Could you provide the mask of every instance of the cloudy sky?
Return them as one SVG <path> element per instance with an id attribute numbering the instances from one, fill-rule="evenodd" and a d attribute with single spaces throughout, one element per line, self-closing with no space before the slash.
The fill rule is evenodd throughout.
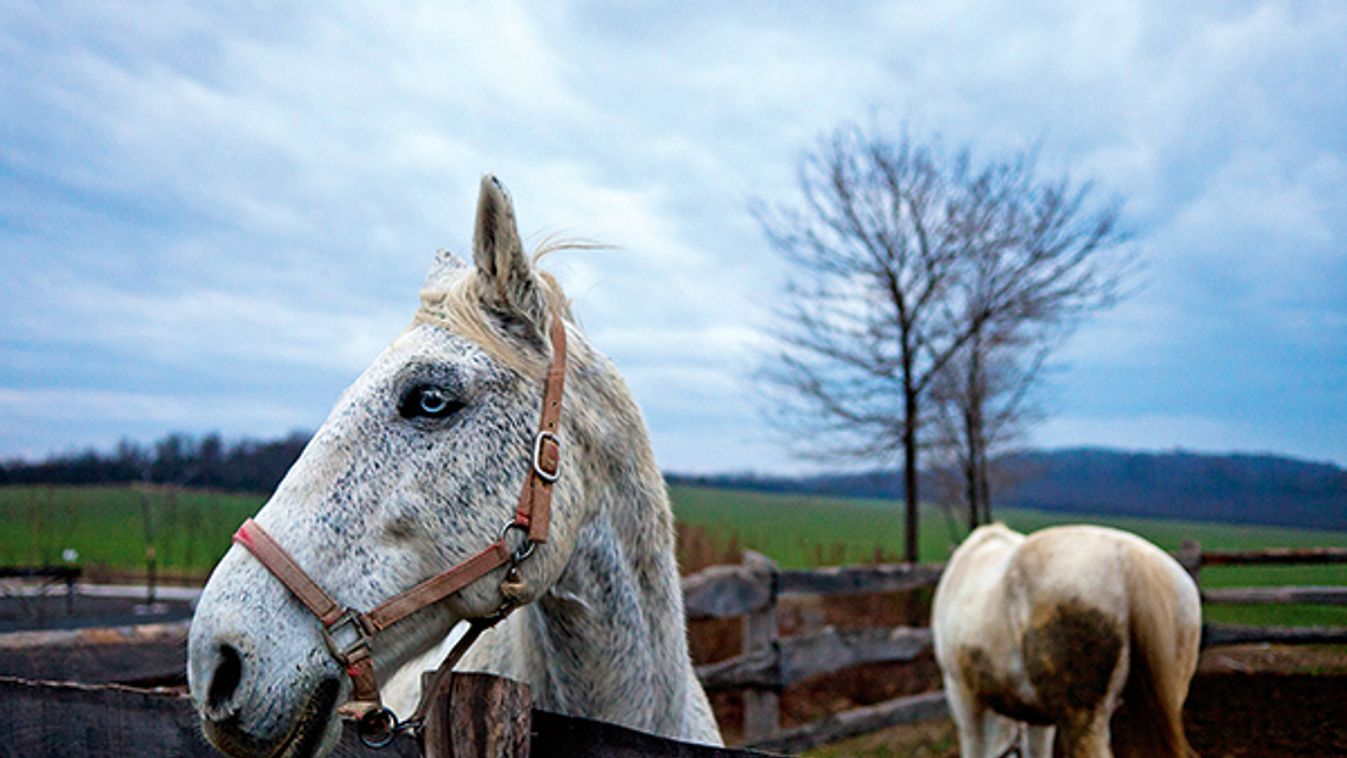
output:
<path id="1" fill-rule="evenodd" d="M 795 469 L 765 429 L 749 376 L 765 310 L 783 274 L 745 208 L 750 197 L 791 200 L 796 159 L 820 133 L 849 118 L 968 144 L 988 156 L 1038 143 L 1050 168 L 1077 172 L 1123 198 L 1147 266 L 1139 294 L 1083 327 L 1063 350 L 1044 394 L 1051 417 L 1034 434 L 1037 444 L 1273 451 L 1347 464 L 1347 6 L 1337 2 L 843 3 L 390 3 L 232 4 L 53 2 L 0 4 L 0 457 L 31 457 L 129 438 L 147 441 L 173 430 L 263 437 L 318 426 L 342 390 L 409 320 L 419 283 L 437 246 L 467 252 L 478 177 L 493 171 L 512 189 L 523 233 L 594 237 L 620 249 L 552 258 L 593 341 L 620 365 L 645 410 L 662 466 L 676 470 Z"/>

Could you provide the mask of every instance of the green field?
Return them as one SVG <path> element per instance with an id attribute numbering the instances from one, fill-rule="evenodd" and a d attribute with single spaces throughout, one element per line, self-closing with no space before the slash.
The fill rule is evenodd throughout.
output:
<path id="1" fill-rule="evenodd" d="M 60 564 L 63 550 L 71 548 L 79 552 L 78 562 L 92 570 L 144 571 L 146 566 L 146 517 L 148 513 L 158 569 L 170 574 L 204 577 L 228 547 L 234 530 L 266 500 L 264 495 L 153 488 L 105 487 L 37 487 L 0 487 L 0 564 Z"/>
<path id="2" fill-rule="evenodd" d="M 742 545 L 762 552 L 788 568 L 870 561 L 881 555 L 887 560 L 896 560 L 903 544 L 902 513 L 898 502 L 755 493 L 698 488 L 676 487 L 671 490 L 678 520 L 700 526 L 717 539 L 736 539 Z M 1056 524 L 1088 522 L 1132 531 L 1171 551 L 1178 548 L 1184 539 L 1196 539 L 1207 549 L 1251 549 L 1263 547 L 1347 546 L 1347 532 L 1341 532 L 1103 516 L 1092 517 L 1022 510 L 1001 510 L 995 515 L 1016 530 L 1030 531 Z M 1347 564 L 1273 567 L 1210 567 L 1201 572 L 1203 587 L 1287 585 L 1347 585 Z M 1323 606 L 1208 606 L 1204 611 L 1209 620 L 1231 623 L 1298 625 L 1304 624 L 1347 625 L 1347 608 Z M 923 561 L 941 561 L 947 558 L 952 543 L 950 523 L 937 508 L 923 508 L 920 529 L 920 556 Z M 962 535 L 962 525 L 955 525 L 955 539 Z"/>
<path id="3" fill-rule="evenodd" d="M 100 570 L 139 572 L 145 571 L 146 513 L 148 509 L 158 571 L 187 578 L 202 579 L 227 548 L 234 529 L 265 502 L 265 495 L 116 487 L 0 487 L 0 564 L 57 564 L 65 548 L 77 549 L 80 562 L 95 573 Z M 784 567 L 793 568 L 898 559 L 903 540 L 900 507 L 891 501 L 840 499 L 677 487 L 670 490 L 679 522 L 701 528 L 711 540 L 740 545 L 767 554 Z M 1166 549 L 1176 549 L 1183 539 L 1198 539 L 1205 548 L 1253 548 L 1275 546 L 1347 546 L 1347 533 L 1118 517 L 1083 517 L 1008 509 L 996 514 L 1012 527 L 1024 531 L 1062 523 L 1087 521 L 1134 531 Z M 1212 567 L 1201 572 L 1204 587 L 1298 584 L 1347 585 L 1347 565 L 1274 567 Z M 1347 609 L 1320 606 L 1228 607 L 1208 607 L 1209 619 L 1234 623 L 1347 625 Z M 922 509 L 921 556 L 924 561 L 944 561 L 951 545 L 951 524 L 937 508 Z M 961 526 L 955 524 L 954 539 L 962 535 Z"/>

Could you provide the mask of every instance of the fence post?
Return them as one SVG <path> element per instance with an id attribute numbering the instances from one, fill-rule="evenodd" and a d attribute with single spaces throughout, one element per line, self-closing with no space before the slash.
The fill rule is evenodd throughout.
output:
<path id="1" fill-rule="evenodd" d="M 752 551 L 744 551 L 744 564 L 752 569 L 769 588 L 768 601 L 765 605 L 745 615 L 743 623 L 743 647 L 745 653 L 761 648 L 770 648 L 776 651 L 778 637 L 777 600 L 779 585 L 779 576 L 776 563 L 762 554 Z M 779 729 L 779 686 L 774 687 L 748 688 L 744 690 L 744 740 L 749 744 L 775 735 Z"/>
<path id="2" fill-rule="evenodd" d="M 1202 554 L 1200 542 L 1193 540 L 1183 540 L 1180 549 L 1177 554 L 1177 559 L 1180 564 L 1190 575 L 1195 583 L 1199 583 L 1202 560 Z"/>
<path id="3" fill-rule="evenodd" d="M 530 753 L 532 696 L 527 685 L 514 680 L 485 674 L 456 672 L 452 674 L 440 692 L 433 693 L 422 738 L 422 755 L 426 758 L 479 758 L 483 757 L 526 758 Z M 433 676 L 428 672 L 422 676 L 423 687 L 429 686 Z"/>

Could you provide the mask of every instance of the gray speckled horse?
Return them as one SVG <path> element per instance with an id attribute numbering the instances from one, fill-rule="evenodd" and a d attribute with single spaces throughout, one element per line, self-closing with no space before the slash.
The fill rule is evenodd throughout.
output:
<path id="1" fill-rule="evenodd" d="M 563 475 L 554 488 L 550 537 L 522 567 L 524 607 L 484 634 L 458 668 L 498 673 L 530 684 L 535 704 L 546 710 L 603 720 L 674 738 L 719 745 L 719 733 L 688 656 L 670 507 L 639 410 L 613 364 L 590 347 L 572 322 L 557 283 L 537 271 L 521 245 L 509 197 L 490 176 L 482 182 L 474 236 L 474 266 L 441 252 L 427 279 L 413 324 L 349 388 L 255 520 L 343 605 L 367 609 L 463 559 L 495 540 L 510 516 L 527 470 L 551 345 L 546 338 L 554 313 L 567 321 L 568 357 L 561 430 Z M 188 679 L 208 739 L 232 755 L 304 755 L 328 752 L 340 733 L 335 707 L 349 697 L 351 684 L 329 654 L 317 620 L 257 561 L 236 544 L 217 566 L 202 596 L 190 631 Z M 459 620 L 489 616 L 501 604 L 500 569 L 388 629 L 374 640 L 375 670 L 381 682 L 414 659 L 431 656 Z M 391 701 L 414 699 L 414 674 L 387 693 Z"/>

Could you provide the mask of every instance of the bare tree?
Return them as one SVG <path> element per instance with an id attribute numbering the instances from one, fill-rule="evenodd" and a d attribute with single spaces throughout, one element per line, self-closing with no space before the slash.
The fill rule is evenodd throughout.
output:
<path id="1" fill-rule="evenodd" d="M 1047 190 L 1032 183 L 1032 162 L 1021 159 L 975 167 L 967 148 L 950 157 L 905 135 L 891 141 L 851 125 L 827 135 L 802 158 L 797 177 L 802 200 L 796 204 L 755 203 L 752 209 L 771 245 L 790 265 L 788 279 L 774 309 L 772 333 L 780 347 L 765 359 L 761 373 L 770 389 L 769 420 L 786 433 L 797 452 L 816 459 L 888 461 L 901 452 L 904 481 L 906 560 L 918 560 L 919 449 L 925 440 L 926 404 L 935 382 L 949 378 L 946 369 L 969 343 L 989 338 L 1010 313 L 1038 314 L 1052 304 L 1052 264 L 1039 265 L 1038 260 L 1065 262 L 1058 237 L 1080 221 L 1042 215 L 1052 204 L 1027 204 L 1015 199 L 1020 192 Z M 976 275 L 985 258 L 1015 264 L 990 266 L 981 282 Z M 1047 286 L 1026 288 L 1014 283 L 1026 278 L 1045 279 Z M 1082 207 L 1085 196 L 1065 194 L 1066 206 Z"/>
<path id="2" fill-rule="evenodd" d="M 917 561 L 919 404 L 922 395 L 961 340 L 941 301 L 961 260 L 963 243 L 953 231 L 950 204 L 957 202 L 966 162 L 946 168 L 932 151 L 904 137 L 895 143 L 869 137 L 857 127 L 844 127 L 825 138 L 801 162 L 798 179 L 804 202 L 796 206 L 755 204 L 754 212 L 771 244 L 794 268 L 775 310 L 774 335 L 783 348 L 768 358 L 761 373 L 775 389 L 772 420 L 788 433 L 798 452 L 820 459 L 883 460 L 901 450 L 904 471 L 905 559 Z"/>
<path id="3" fill-rule="evenodd" d="M 1093 203 L 1091 183 L 1076 184 L 1068 177 L 1045 179 L 1038 174 L 1035 151 L 1029 151 L 983 170 L 970 193 L 981 201 L 964 205 L 978 212 L 964 219 L 964 236 L 981 242 L 971 246 L 944 304 L 951 309 L 947 317 L 967 327 L 968 335 L 944 367 L 931 392 L 937 431 L 936 444 L 948 460 L 948 468 L 957 472 L 961 486 L 953 488 L 967 509 L 970 529 L 991 520 L 991 495 L 1012 473 L 996 466 L 996 457 L 1020 440 L 1027 426 L 1042 416 L 1032 394 L 1052 349 L 1077 326 L 1085 315 L 1115 303 L 1134 260 L 1121 249 L 1129 236 L 1120 229 L 1118 202 Z"/>
<path id="4" fill-rule="evenodd" d="M 946 366 L 939 379 L 933 384 L 929 400 L 933 410 L 934 438 L 930 444 L 939 462 L 931 469 L 936 475 L 940 502 L 947 507 L 962 507 L 970 530 L 991 520 L 991 495 L 1014 483 L 1019 472 L 1003 465 L 1005 457 L 1023 438 L 1027 427 L 1043 416 L 1034 391 L 1050 350 L 1016 338 L 1004 343 L 1001 336 L 977 332 Z"/>

